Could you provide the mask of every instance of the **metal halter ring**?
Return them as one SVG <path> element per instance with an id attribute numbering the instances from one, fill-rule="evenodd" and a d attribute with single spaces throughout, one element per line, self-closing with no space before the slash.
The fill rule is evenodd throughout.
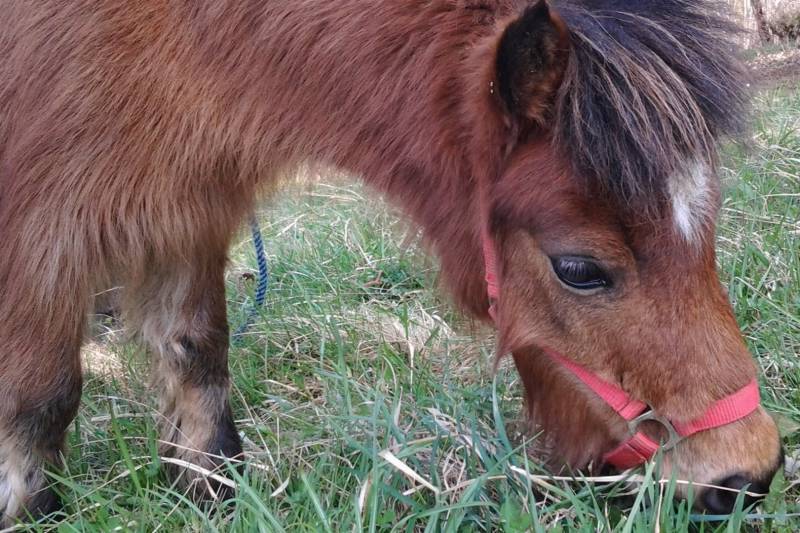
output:
<path id="1" fill-rule="evenodd" d="M 639 431 L 639 427 L 643 422 L 652 421 L 659 423 L 667 430 L 668 438 L 665 443 L 661 444 L 661 448 L 666 451 L 675 447 L 683 438 L 677 431 L 671 422 L 666 418 L 657 414 L 651 407 L 648 410 L 628 422 L 629 433 L 633 436 Z"/>

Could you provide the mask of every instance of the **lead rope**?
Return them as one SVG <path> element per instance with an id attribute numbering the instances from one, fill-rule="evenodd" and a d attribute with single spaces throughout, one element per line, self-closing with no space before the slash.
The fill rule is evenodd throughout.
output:
<path id="1" fill-rule="evenodd" d="M 269 275 L 268 264 L 265 252 L 262 233 L 256 216 L 252 215 L 249 221 L 256 257 L 258 272 L 257 284 L 254 296 L 253 304 L 249 310 L 242 324 L 237 328 L 232 337 L 234 344 L 239 344 L 244 333 L 248 331 L 252 324 L 253 320 L 265 303 L 266 295 L 269 283 Z"/>

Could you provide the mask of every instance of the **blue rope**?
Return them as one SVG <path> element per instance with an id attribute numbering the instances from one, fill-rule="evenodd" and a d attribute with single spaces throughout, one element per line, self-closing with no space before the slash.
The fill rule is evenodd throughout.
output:
<path id="1" fill-rule="evenodd" d="M 257 219 L 253 216 L 250 221 L 251 230 L 255 249 L 259 275 L 255 295 L 255 307 L 261 307 L 264 305 L 269 282 L 269 276 L 268 265 L 264 247 L 263 238 Z"/>
<path id="2" fill-rule="evenodd" d="M 269 281 L 269 273 L 267 260 L 264 247 L 263 238 L 257 218 L 254 214 L 249 221 L 256 257 L 258 268 L 258 276 L 253 305 L 248 312 L 244 321 L 233 334 L 233 338 L 238 341 L 241 337 L 250 327 L 254 319 L 265 302 Z"/>
<path id="3" fill-rule="evenodd" d="M 742 515 L 740 518 L 747 521 L 760 521 L 770 519 L 781 520 L 789 518 L 794 518 L 800 516 L 800 513 L 752 513 Z M 715 515 L 689 514 L 689 520 L 693 522 L 720 522 L 729 520 L 735 515 Z"/>

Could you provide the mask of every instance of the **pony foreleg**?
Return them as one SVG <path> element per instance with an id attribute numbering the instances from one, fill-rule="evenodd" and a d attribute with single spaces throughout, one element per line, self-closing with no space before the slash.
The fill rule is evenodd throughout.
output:
<path id="1" fill-rule="evenodd" d="M 82 377 L 79 357 L 84 314 L 72 306 L 78 299 L 72 294 L 54 295 L 46 317 L 42 314 L 36 316 L 34 307 L 0 307 L 0 426 L 0 526 L 11 526 L 15 519 L 31 516 L 36 517 L 50 513 L 60 507 L 60 501 L 49 487 L 45 469 L 61 466 L 65 432 L 77 412 L 80 399 Z"/>
<path id="2" fill-rule="evenodd" d="M 161 398 L 162 440 L 161 453 L 171 474 L 175 476 L 198 498 L 220 499 L 229 496 L 228 485 L 219 483 L 215 475 L 226 475 L 223 466 L 226 460 L 239 458 L 242 452 L 241 443 L 233 421 L 228 397 L 230 382 L 227 364 L 229 339 L 224 288 L 225 255 L 219 254 L 213 257 L 198 256 L 195 264 L 173 264 L 162 267 L 151 267 L 143 283 L 128 293 L 134 297 L 132 313 L 138 315 L 142 332 L 154 355 L 154 376 Z"/>

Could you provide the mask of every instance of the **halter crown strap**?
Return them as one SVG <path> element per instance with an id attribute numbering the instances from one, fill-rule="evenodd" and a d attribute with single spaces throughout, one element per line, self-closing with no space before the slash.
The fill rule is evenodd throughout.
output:
<path id="1" fill-rule="evenodd" d="M 488 312 L 492 320 L 496 321 L 497 308 L 496 303 L 500 295 L 499 284 L 497 270 L 497 259 L 494 245 L 488 229 L 484 227 L 482 232 L 485 278 L 490 305 Z"/>
<path id="2" fill-rule="evenodd" d="M 621 388 L 601 378 L 581 365 L 554 351 L 546 350 L 545 353 L 560 365 L 571 372 L 575 377 L 596 394 L 629 424 L 630 436 L 615 448 L 603 456 L 603 460 L 619 469 L 623 470 L 639 466 L 653 457 L 661 445 L 637 429 L 640 422 L 648 420 L 659 422 L 669 431 L 670 439 L 665 448 L 673 446 L 681 439 L 702 431 L 729 424 L 746 417 L 758 408 L 760 401 L 759 388 L 755 379 L 736 392 L 716 402 L 699 418 L 684 423 L 671 421 L 656 414 L 643 402 L 632 398 Z M 488 229 L 484 227 L 482 234 L 485 275 L 490 306 L 488 312 L 493 321 L 497 318 L 497 305 L 500 295 L 496 250 Z"/>

